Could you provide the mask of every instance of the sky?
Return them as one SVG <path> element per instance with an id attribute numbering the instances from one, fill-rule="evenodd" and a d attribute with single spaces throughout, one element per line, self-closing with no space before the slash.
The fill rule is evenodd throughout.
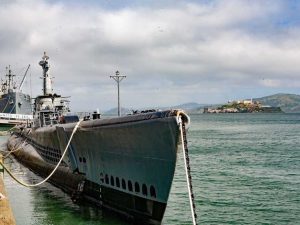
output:
<path id="1" fill-rule="evenodd" d="M 281 93 L 300 94 L 300 1 L 278 0 L 225 0 L 221 1 L 195 0 L 191 1 L 185 0 L 143 0 L 72 0 L 0 0 L 0 73 L 3 78 L 6 66 L 10 65 L 19 83 L 27 66 L 32 65 L 27 75 L 23 91 L 35 96 L 42 93 L 42 69 L 38 64 L 45 50 L 49 58 L 54 92 L 63 96 L 70 96 L 72 111 L 87 111 L 98 109 L 104 111 L 117 106 L 117 89 L 116 82 L 110 78 L 117 70 L 127 77 L 120 83 L 121 105 L 131 109 L 136 109 L 178 105 L 183 103 L 192 102 L 203 104 L 213 104 L 224 103 L 230 100 L 247 99 Z"/>

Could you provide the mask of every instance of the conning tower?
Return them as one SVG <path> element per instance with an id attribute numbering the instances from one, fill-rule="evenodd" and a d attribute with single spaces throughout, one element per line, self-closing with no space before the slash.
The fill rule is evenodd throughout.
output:
<path id="1" fill-rule="evenodd" d="M 69 111 L 68 105 L 68 101 L 59 95 L 53 93 L 52 84 L 52 78 L 50 75 L 50 65 L 48 61 L 50 57 L 46 55 L 45 51 L 42 59 L 39 63 L 43 70 L 43 95 L 38 96 L 35 100 L 34 107 L 34 112 L 36 116 L 35 121 L 35 125 L 36 127 L 48 125 L 57 124 L 62 116 Z"/>

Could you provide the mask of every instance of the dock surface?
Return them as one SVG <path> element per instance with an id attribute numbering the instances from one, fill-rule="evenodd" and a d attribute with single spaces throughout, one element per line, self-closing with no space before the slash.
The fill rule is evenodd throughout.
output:
<path id="1" fill-rule="evenodd" d="M 0 225 L 14 225 L 16 224 L 11 207 L 10 206 L 6 191 L 5 192 L 4 180 L 3 182 L 4 169 L 0 163 Z M 0 161 L 3 162 L 3 158 L 1 154 L 0 155 Z"/>

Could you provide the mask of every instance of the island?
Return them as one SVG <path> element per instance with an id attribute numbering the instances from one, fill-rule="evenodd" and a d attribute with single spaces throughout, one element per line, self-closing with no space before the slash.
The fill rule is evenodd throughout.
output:
<path id="1" fill-rule="evenodd" d="M 205 107 L 203 113 L 256 113 L 260 112 L 265 113 L 281 113 L 283 112 L 280 107 L 275 107 L 267 105 L 262 105 L 259 101 L 255 101 L 251 100 L 240 100 L 230 101 L 226 104 L 223 105 L 216 108 L 211 108 Z"/>

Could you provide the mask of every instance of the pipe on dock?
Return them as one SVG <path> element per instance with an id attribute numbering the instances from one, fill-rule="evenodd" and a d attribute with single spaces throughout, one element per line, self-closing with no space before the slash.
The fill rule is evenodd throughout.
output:
<path id="1" fill-rule="evenodd" d="M 3 157 L 1 153 L 0 156 L 0 197 L 0 225 L 14 225 L 16 224 L 15 219 L 13 215 L 13 213 L 9 203 L 5 189 L 3 178 L 4 174 L 4 169 L 2 165 L 3 161 Z"/>

